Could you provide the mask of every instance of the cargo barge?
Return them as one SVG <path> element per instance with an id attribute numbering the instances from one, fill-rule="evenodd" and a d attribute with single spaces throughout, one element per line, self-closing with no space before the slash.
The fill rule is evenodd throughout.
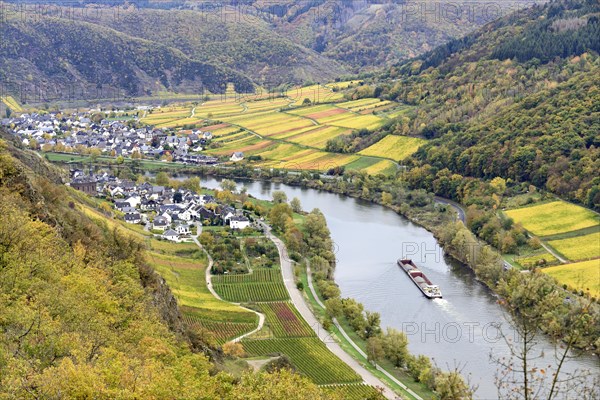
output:
<path id="1" fill-rule="evenodd" d="M 442 294 L 440 289 L 438 285 L 433 285 L 431 281 L 418 269 L 411 259 L 399 259 L 397 262 L 398 264 L 421 291 L 426 297 L 430 299 L 437 298 L 442 298 Z"/>

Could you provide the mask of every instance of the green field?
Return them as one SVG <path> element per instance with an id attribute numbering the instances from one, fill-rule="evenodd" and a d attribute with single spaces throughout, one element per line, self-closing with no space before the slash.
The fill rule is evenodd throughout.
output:
<path id="1" fill-rule="evenodd" d="M 573 261 L 586 260 L 600 257 L 600 232 L 595 232 L 590 234 L 569 238 L 558 240 L 549 241 L 548 244 L 550 245 L 564 256 Z"/>
<path id="2" fill-rule="evenodd" d="M 600 259 L 596 259 L 575 263 L 562 265 L 543 269 L 542 271 L 555 278 L 561 284 L 566 284 L 569 288 L 589 292 L 593 297 L 600 298 Z"/>
<path id="3" fill-rule="evenodd" d="M 553 202 L 505 211 L 505 213 L 516 222 L 521 224 L 525 229 L 538 236 L 545 236 L 568 232 L 595 226 L 600 223 L 600 217 L 595 213 L 583 207 L 562 201 L 553 201 Z"/>
<path id="4" fill-rule="evenodd" d="M 264 303 L 260 304 L 260 310 L 266 317 L 266 323 L 269 328 L 275 337 L 280 338 L 308 337 L 316 335 L 311 328 L 297 312 L 292 304 L 285 302 L 272 302 L 270 303 Z"/>
<path id="5" fill-rule="evenodd" d="M 425 140 L 417 138 L 402 136 L 389 135 L 373 145 L 358 153 L 362 155 L 373 156 L 388 158 L 395 160 L 402 160 L 414 154 L 423 143 L 425 143 Z"/>
<path id="6" fill-rule="evenodd" d="M 361 378 L 347 365 L 327 349 L 325 345 L 317 338 L 295 338 L 288 339 L 246 340 L 242 341 L 245 350 L 249 355 L 258 356 L 264 356 L 280 354 L 284 354 L 288 356 L 299 372 L 305 375 L 310 379 L 317 384 L 354 383 L 360 382 Z"/>

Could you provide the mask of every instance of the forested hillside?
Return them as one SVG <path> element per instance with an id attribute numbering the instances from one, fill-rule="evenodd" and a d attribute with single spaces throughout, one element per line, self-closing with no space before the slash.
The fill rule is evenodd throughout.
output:
<path id="1" fill-rule="evenodd" d="M 478 32 L 439 48 L 421 57 L 393 68 L 371 87 L 372 93 L 418 107 L 395 123 L 391 133 L 423 136 L 431 140 L 416 154 L 417 165 L 432 167 L 433 175 L 446 168 L 461 175 L 489 179 L 499 176 L 519 182 L 529 182 L 592 208 L 600 209 L 600 182 L 597 176 L 600 169 L 599 138 L 600 124 L 600 26 L 598 18 L 600 5 L 592 0 L 565 1 L 561 0 L 527 10 L 491 24 Z M 461 191 L 455 188 L 440 194 L 461 199 Z M 432 181 L 425 179 L 422 183 L 430 189 Z"/>
<path id="2" fill-rule="evenodd" d="M 60 184 L 60 173 L 35 154 L 19 150 L 7 141 L 0 140 L 0 308 L 0 399 L 73 398 L 142 399 L 243 399 L 258 398 L 321 399 L 336 397 L 331 391 L 326 395 L 306 379 L 290 372 L 245 374 L 239 380 L 219 370 L 213 362 L 219 355 L 197 340 L 190 340 L 181 328 L 180 317 L 172 295 L 160 277 L 146 264 L 144 247 L 138 240 L 122 231 L 91 221 L 82 210 L 78 195 Z"/>
<path id="3" fill-rule="evenodd" d="M 62 80 L 90 81 L 90 89 L 102 78 L 104 85 L 112 83 L 131 93 L 164 89 L 191 89 L 196 86 L 181 81 L 189 80 L 191 75 L 216 91 L 221 88 L 222 72 L 230 78 L 231 73 L 218 69 L 229 68 L 249 77 L 256 83 L 264 86 L 330 81 L 342 75 L 377 70 L 427 51 L 454 38 L 458 38 L 515 8 L 518 1 L 504 2 L 492 12 L 483 4 L 472 7 L 457 7 L 452 2 L 359 0 L 345 1 L 310 0 L 306 1 L 289 0 L 269 2 L 251 0 L 218 2 L 202 1 L 142 1 L 136 2 L 114 1 L 106 2 L 82 0 L 76 3 L 65 1 L 53 1 L 43 6 L 29 0 L 12 0 L 2 10 L 6 18 L 20 20 L 40 33 L 34 35 L 22 26 L 11 23 L 2 31 L 3 38 L 13 44 L 0 57 L 4 70 L 20 66 L 25 60 L 33 65 L 27 65 L 24 76 L 10 77 L 10 82 L 20 79 L 29 84 L 40 73 L 51 85 L 62 86 Z M 49 25 L 60 26 L 66 22 L 65 33 L 78 33 L 65 41 L 66 48 L 54 39 Z M 84 43 L 97 44 L 98 40 L 129 44 L 106 48 L 89 46 Z M 19 44 L 34 45 L 38 58 L 28 57 Z M 83 59 L 98 67 L 91 72 L 81 65 Z M 114 65 L 103 60 L 100 55 L 124 61 Z M 219 67 L 212 77 L 205 62 Z M 99 27 L 109 27 L 128 36 L 120 36 Z M 50 70 L 34 68 L 41 62 L 49 64 Z M 242 77 L 234 77 L 242 87 L 248 84 Z M 144 63 L 139 66 L 139 52 L 143 53 Z M 167 58 L 157 64 L 150 61 L 156 58 Z M 185 55 L 173 53 L 173 49 L 181 50 Z M 81 26 L 81 20 L 94 26 Z M 28 38 L 26 42 L 16 39 L 20 36 Z M 131 38 L 150 40 L 143 43 Z M 157 78 L 163 89 L 154 84 Z"/>
<path id="4" fill-rule="evenodd" d="M 296 84 L 313 81 L 328 82 L 349 71 L 341 64 L 299 44 L 275 32 L 267 22 L 253 15 L 243 15 L 234 10 L 222 13 L 217 10 L 195 11 L 138 9 L 125 9 L 116 19 L 110 11 L 83 14 L 82 19 L 95 24 L 110 27 L 131 36 L 146 39 L 178 49 L 193 59 L 225 66 L 248 75 L 259 84 L 270 87 L 282 84 Z"/>
<path id="5" fill-rule="evenodd" d="M 150 95 L 161 91 L 172 90 L 188 93 L 200 93 L 203 89 L 216 93 L 224 93 L 228 82 L 234 83 L 239 92 L 253 91 L 253 83 L 249 78 L 228 68 L 190 58 L 179 50 L 157 43 L 135 38 L 108 28 L 65 18 L 36 18 L 32 15 L 32 19 L 10 18 L 0 26 L 2 41 L 0 48 L 0 78 L 4 91 L 23 97 L 43 102 L 45 98 L 64 99 L 84 97 L 97 99 L 127 96 Z"/>

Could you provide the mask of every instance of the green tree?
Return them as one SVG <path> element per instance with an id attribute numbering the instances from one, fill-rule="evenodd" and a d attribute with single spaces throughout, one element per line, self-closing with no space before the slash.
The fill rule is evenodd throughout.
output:
<path id="1" fill-rule="evenodd" d="M 156 184 L 162 186 L 168 186 L 169 184 L 169 175 L 165 172 L 160 172 L 156 175 L 155 180 Z"/>
<path id="2" fill-rule="evenodd" d="M 372 363 L 376 363 L 382 359 L 384 355 L 384 351 L 382 342 L 381 338 L 377 336 L 373 336 L 368 338 L 366 343 L 367 357 L 368 361 Z"/>
<path id="3" fill-rule="evenodd" d="M 383 346 L 385 357 L 393 363 L 397 367 L 401 367 L 405 366 L 409 356 L 408 345 L 408 340 L 405 334 L 402 332 L 392 328 L 388 328 L 382 339 L 383 341 Z"/>
<path id="4" fill-rule="evenodd" d="M 269 220 L 273 228 L 278 231 L 283 232 L 285 228 L 288 223 L 292 218 L 292 211 L 289 205 L 285 203 L 281 203 L 274 206 L 269 213 Z"/>
<path id="5" fill-rule="evenodd" d="M 273 203 L 278 204 L 287 203 L 287 196 L 285 192 L 281 191 L 274 191 L 273 194 Z"/>
<path id="6" fill-rule="evenodd" d="M 233 181 L 228 179 L 224 179 L 220 184 L 221 188 L 225 191 L 234 192 L 236 191 L 237 187 L 236 183 Z"/>
<path id="7" fill-rule="evenodd" d="M 296 197 L 295 197 L 291 200 L 290 205 L 292 209 L 295 213 L 300 213 L 302 212 L 302 208 L 300 200 Z"/>
<path id="8" fill-rule="evenodd" d="M 197 192 L 200 190 L 200 186 L 201 182 L 199 177 L 191 177 L 182 182 L 182 187 L 183 187 L 193 192 Z"/>

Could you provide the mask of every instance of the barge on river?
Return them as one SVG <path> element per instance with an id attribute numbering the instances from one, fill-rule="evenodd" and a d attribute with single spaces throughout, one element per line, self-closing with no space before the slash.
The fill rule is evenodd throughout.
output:
<path id="1" fill-rule="evenodd" d="M 404 270 L 409 277 L 427 298 L 431 299 L 436 298 L 442 298 L 442 294 L 440 289 L 438 285 L 433 285 L 431 281 L 427 278 L 423 272 L 418 269 L 411 259 L 399 259 L 397 262 L 403 271 Z"/>

